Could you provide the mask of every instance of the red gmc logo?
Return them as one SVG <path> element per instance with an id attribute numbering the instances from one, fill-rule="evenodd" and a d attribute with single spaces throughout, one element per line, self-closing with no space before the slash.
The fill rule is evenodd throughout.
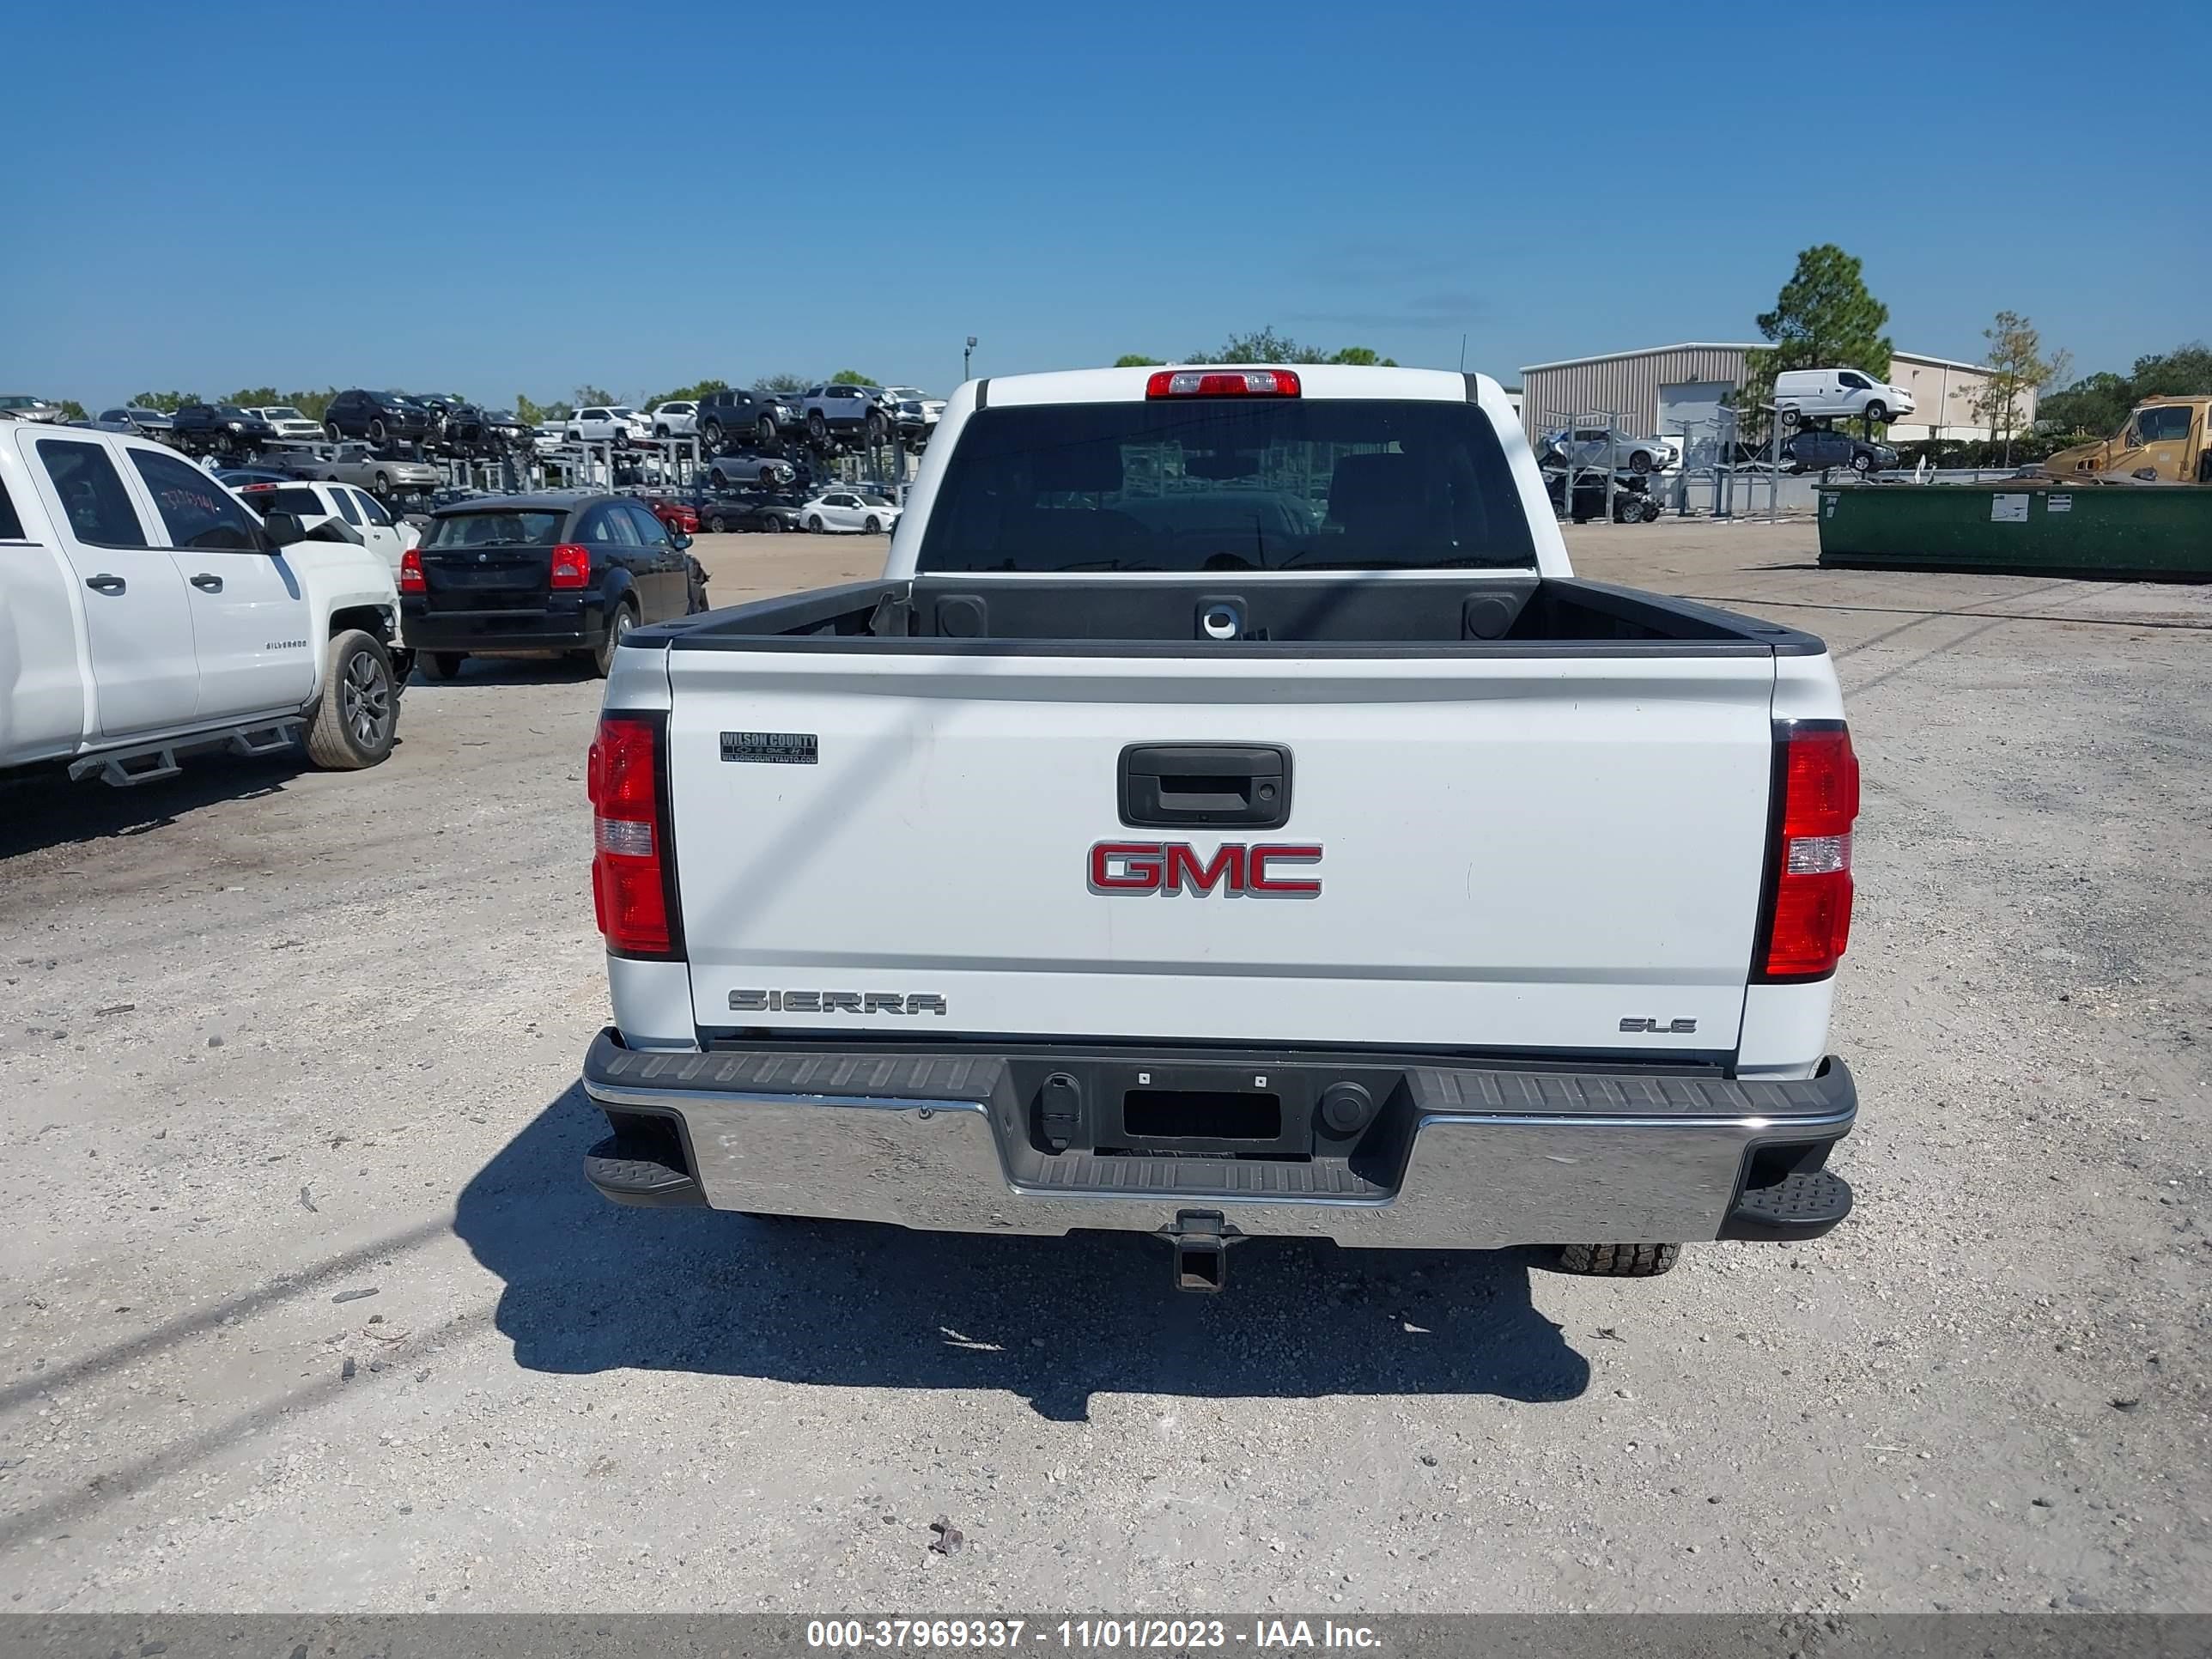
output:
<path id="1" fill-rule="evenodd" d="M 1324 850 L 1319 844 L 1222 844 L 1206 862 L 1190 844 L 1101 842 L 1089 850 L 1089 886 L 1093 892 L 1107 895 L 1193 894 L 1206 896 L 1218 889 L 1231 896 L 1313 897 L 1322 890 L 1319 878 L 1278 874 L 1282 866 L 1318 864 Z"/>

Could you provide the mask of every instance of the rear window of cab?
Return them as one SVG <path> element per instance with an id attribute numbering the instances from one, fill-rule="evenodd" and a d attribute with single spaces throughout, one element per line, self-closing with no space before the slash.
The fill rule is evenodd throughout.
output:
<path id="1" fill-rule="evenodd" d="M 1527 512 L 1497 434 L 1480 407 L 1459 402 L 1256 397 L 1008 406 L 976 412 L 963 427 L 930 512 L 915 568 L 923 573 L 1534 568 L 1535 553 Z"/>

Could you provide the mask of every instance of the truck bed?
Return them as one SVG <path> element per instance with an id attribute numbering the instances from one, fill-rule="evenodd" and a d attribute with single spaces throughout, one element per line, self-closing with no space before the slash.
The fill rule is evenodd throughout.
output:
<path id="1" fill-rule="evenodd" d="M 1484 653 L 1820 654 L 1819 639 L 1785 626 L 1610 584 L 1523 574 L 1466 580 L 1293 579 L 1273 573 L 1248 582 L 1228 572 L 1197 581 L 922 577 L 847 584 L 720 611 L 636 635 L 641 646 L 664 641 L 680 650 L 869 649 L 1054 654 L 1106 648 L 1138 654 L 1313 653 L 1316 647 L 1426 654 L 1458 648 Z"/>

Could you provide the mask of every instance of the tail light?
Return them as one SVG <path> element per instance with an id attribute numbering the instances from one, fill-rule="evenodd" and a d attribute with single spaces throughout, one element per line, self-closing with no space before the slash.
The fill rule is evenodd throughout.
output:
<path id="1" fill-rule="evenodd" d="M 1297 373 L 1286 369 L 1183 370 L 1160 370 L 1148 377 L 1147 398 L 1187 398 L 1300 397 L 1303 390 Z"/>
<path id="2" fill-rule="evenodd" d="M 672 850 L 668 844 L 662 741 L 665 715 L 608 713 L 602 717 L 587 762 L 588 793 L 594 812 L 593 895 L 597 924 L 611 952 L 625 957 L 671 959 L 680 956 Z"/>
<path id="3" fill-rule="evenodd" d="M 1832 974 L 1846 950 L 1853 895 L 1851 868 L 1852 826 L 1860 805 L 1859 769 L 1847 728 L 1842 721 L 1802 721 L 1777 726 L 1776 773 L 1779 800 L 1770 860 L 1772 894 L 1759 976 L 1768 982 L 1816 979 Z"/>
<path id="4" fill-rule="evenodd" d="M 590 555 L 587 548 L 576 544 L 560 544 L 551 550 L 550 585 L 554 590 L 585 589 L 589 584 Z"/>
<path id="5" fill-rule="evenodd" d="M 400 594 L 426 594 L 427 580 L 418 550 L 410 548 L 404 552 L 400 568 L 398 586 Z"/>

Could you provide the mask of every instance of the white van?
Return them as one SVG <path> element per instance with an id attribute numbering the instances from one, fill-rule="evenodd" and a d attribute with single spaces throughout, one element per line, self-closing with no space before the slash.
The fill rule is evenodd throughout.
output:
<path id="1" fill-rule="evenodd" d="M 1909 390 L 1884 382 L 1863 372 L 1848 368 L 1783 371 L 1775 377 L 1774 401 L 1784 425 L 1791 428 L 1808 420 L 1863 416 L 1871 422 L 1886 422 L 1913 412 L 1916 401 Z"/>

